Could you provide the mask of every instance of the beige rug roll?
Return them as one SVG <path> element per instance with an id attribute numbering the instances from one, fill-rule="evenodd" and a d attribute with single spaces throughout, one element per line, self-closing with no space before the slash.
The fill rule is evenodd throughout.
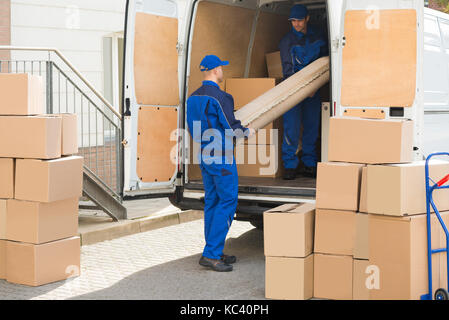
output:
<path id="1" fill-rule="evenodd" d="M 330 73 L 329 57 L 323 57 L 315 61 L 305 68 L 249 103 L 240 109 L 235 114 L 236 118 L 241 121 L 243 126 L 250 126 L 255 129 L 259 129 L 263 128 L 269 124 L 315 92 L 329 81 Z"/>

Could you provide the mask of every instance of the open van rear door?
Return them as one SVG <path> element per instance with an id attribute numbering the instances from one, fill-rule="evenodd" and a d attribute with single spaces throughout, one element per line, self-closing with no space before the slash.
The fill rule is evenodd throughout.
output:
<path id="1" fill-rule="evenodd" d="M 410 119 L 414 121 L 415 131 L 414 139 L 415 155 L 417 159 L 422 158 L 421 149 L 424 113 L 423 98 L 423 30 L 424 0 L 343 0 L 340 40 L 338 47 L 338 63 L 334 64 L 333 73 L 334 93 L 332 115 L 366 117 L 382 119 L 397 118 Z"/>
<path id="2" fill-rule="evenodd" d="M 178 8 L 177 1 L 161 0 L 129 0 L 127 4 L 125 61 L 124 80 L 124 105 L 126 109 L 124 127 L 124 195 L 155 194 L 166 195 L 174 192 L 178 169 L 178 146 L 179 142 L 177 130 L 181 120 L 180 111 L 180 96 L 178 70 Z"/>
<path id="3" fill-rule="evenodd" d="M 423 12 L 424 4 L 422 0 L 345 0 L 343 4 L 343 10 L 341 22 L 341 43 L 339 50 L 339 72 L 333 76 L 337 76 L 339 87 L 335 115 L 344 115 L 351 111 L 357 116 L 357 110 L 351 110 L 355 108 L 378 108 L 381 118 L 388 118 L 390 114 L 386 108 L 398 108 L 403 111 L 403 116 L 412 119 L 416 118 L 417 109 L 422 109 L 422 44 Z"/>

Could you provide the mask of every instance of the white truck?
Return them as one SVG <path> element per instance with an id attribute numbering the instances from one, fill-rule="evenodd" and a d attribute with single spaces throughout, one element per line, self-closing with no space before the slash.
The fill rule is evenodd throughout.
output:
<path id="1" fill-rule="evenodd" d="M 203 186 L 201 180 L 189 178 L 190 167 L 187 163 L 191 153 L 188 132 L 176 130 L 186 128 L 185 110 L 187 98 L 201 84 L 200 59 L 206 54 L 215 54 L 231 63 L 225 70 L 225 77 L 255 78 L 267 77 L 265 54 L 278 50 L 279 41 L 291 26 L 287 19 L 290 7 L 296 2 L 308 6 L 312 24 L 324 31 L 328 38 L 331 67 L 330 84 L 322 89 L 324 102 L 322 111 L 321 160 L 326 162 L 328 121 L 331 116 L 338 115 L 362 116 L 366 111 L 372 117 L 413 119 L 415 126 L 415 156 L 421 160 L 427 152 L 449 149 L 448 133 L 438 144 L 426 143 L 447 131 L 448 121 L 440 122 L 445 117 L 449 121 L 449 76 L 448 72 L 449 22 L 446 15 L 424 8 L 423 0 L 306 0 L 300 1 L 262 0 L 128 0 L 126 12 L 123 102 L 124 126 L 124 197 L 169 197 L 173 204 L 183 209 L 201 209 L 203 205 Z M 281 203 L 298 202 L 313 202 L 315 195 L 315 179 L 301 178 L 288 182 L 279 178 L 253 177 L 239 177 L 239 203 L 235 219 L 249 221 L 260 227 L 262 212 Z M 430 130 L 425 130 L 425 110 L 429 112 Z M 427 150 L 423 145 L 431 147 L 437 150 Z"/>

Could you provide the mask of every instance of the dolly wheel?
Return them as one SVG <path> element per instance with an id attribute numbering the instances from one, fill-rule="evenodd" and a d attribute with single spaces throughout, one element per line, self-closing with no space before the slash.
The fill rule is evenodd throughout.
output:
<path id="1" fill-rule="evenodd" d="M 449 295 L 448 291 L 442 288 L 436 290 L 435 295 L 435 300 L 449 300 Z"/>

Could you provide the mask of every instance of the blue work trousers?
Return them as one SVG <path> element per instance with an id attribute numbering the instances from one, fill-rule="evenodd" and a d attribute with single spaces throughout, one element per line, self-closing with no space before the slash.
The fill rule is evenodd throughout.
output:
<path id="1" fill-rule="evenodd" d="M 317 92 L 312 98 L 308 98 L 293 108 L 283 115 L 284 133 L 282 148 L 282 158 L 285 169 L 296 169 L 299 163 L 299 160 L 296 154 L 299 146 L 301 124 L 303 126 L 302 147 L 302 161 L 306 167 L 316 167 L 317 161 L 316 143 L 319 136 L 319 131 L 321 115 L 321 102 L 319 92 Z"/>
<path id="2" fill-rule="evenodd" d="M 223 164 L 207 164 L 203 162 L 200 165 L 205 193 L 204 222 L 204 230 L 206 244 L 202 255 L 211 259 L 220 259 L 223 254 L 223 250 L 229 229 L 233 221 L 237 206 L 238 198 L 238 177 L 235 159 L 233 159 L 232 164 L 228 164 L 223 160 Z"/>

